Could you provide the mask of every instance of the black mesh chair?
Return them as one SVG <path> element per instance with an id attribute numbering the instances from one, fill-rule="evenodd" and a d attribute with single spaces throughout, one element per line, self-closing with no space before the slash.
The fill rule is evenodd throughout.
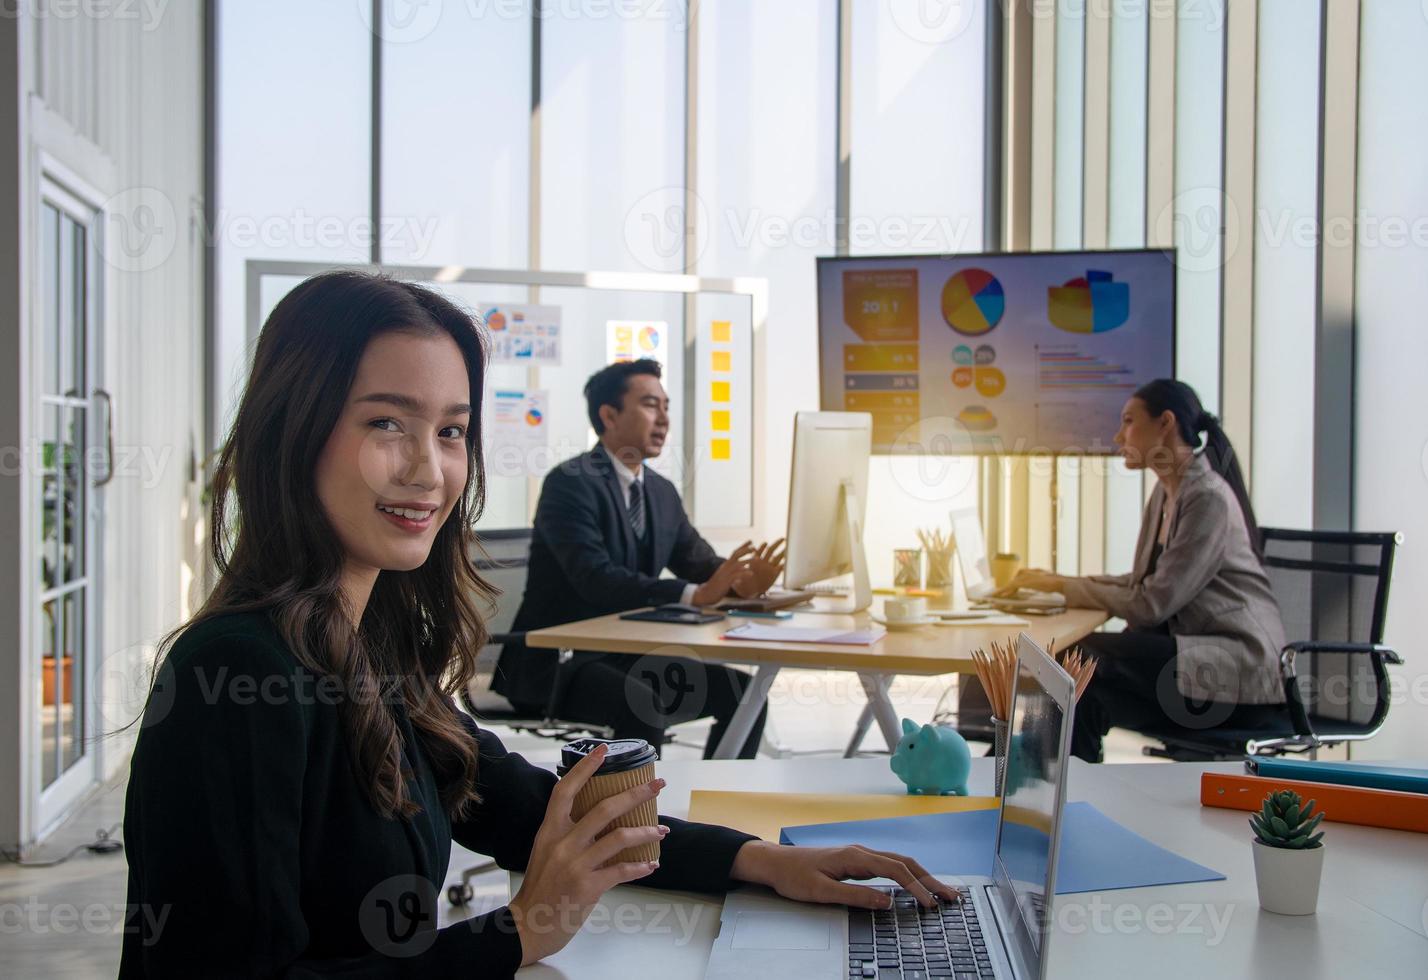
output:
<path id="1" fill-rule="evenodd" d="M 500 724 L 514 730 L 564 742 L 588 735 L 604 738 L 613 738 L 613 730 L 597 724 L 563 721 L 558 713 L 565 689 L 560 665 L 569 659 L 568 654 L 562 653 L 551 695 L 543 712 L 537 715 L 517 710 L 507 699 L 489 688 L 503 644 L 524 638 L 522 633 L 511 632 L 510 628 L 523 593 L 530 547 L 531 530 L 483 531 L 479 536 L 480 547 L 473 545 L 473 562 L 483 577 L 502 591 L 487 618 L 488 642 L 478 655 L 476 676 L 461 694 L 462 707 L 480 722 Z M 460 883 L 448 886 L 448 901 L 455 906 L 465 905 L 474 897 L 472 879 L 498 868 L 494 861 L 488 860 L 463 870 Z"/>
<path id="2" fill-rule="evenodd" d="M 559 668 L 571 658 L 568 652 L 563 652 L 557 665 L 555 684 L 543 711 L 539 714 L 517 710 L 505 697 L 489 689 L 501 648 L 506 643 L 521 641 L 525 634 L 510 631 L 524 588 L 532 533 L 529 529 L 482 532 L 479 536 L 480 547 L 475 549 L 473 562 L 484 578 L 503 591 L 486 621 L 490 638 L 478 656 L 477 675 L 463 694 L 464 707 L 478 720 L 502 725 L 521 732 L 563 741 L 590 735 L 603 738 L 613 738 L 612 728 L 593 723 L 562 720 L 559 716 L 569 675 Z"/>
<path id="3" fill-rule="evenodd" d="M 1381 729 L 1389 708 L 1390 685 L 1385 665 L 1402 663 L 1401 657 L 1382 643 L 1394 555 L 1402 536 L 1392 533 L 1307 531 L 1261 528 L 1264 565 L 1281 612 L 1288 642 L 1281 655 L 1281 671 L 1287 704 L 1279 727 L 1190 729 L 1159 728 L 1142 732 L 1162 742 L 1163 748 L 1148 747 L 1144 752 L 1180 760 L 1231 759 L 1250 754 L 1317 753 L 1318 748 L 1369 739 Z"/>

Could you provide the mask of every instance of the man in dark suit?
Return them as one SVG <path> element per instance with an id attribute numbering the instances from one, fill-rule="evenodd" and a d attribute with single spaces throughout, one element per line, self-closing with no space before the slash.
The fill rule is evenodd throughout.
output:
<path id="1" fill-rule="evenodd" d="M 782 570 L 781 541 L 755 547 L 747 541 L 726 560 L 691 526 L 673 483 L 642 464 L 662 452 L 669 431 L 668 402 L 658 361 L 639 360 L 609 365 L 591 377 L 585 387 L 589 418 L 601 442 L 594 450 L 558 465 L 545 478 L 536 511 L 524 596 L 511 628 L 516 633 L 667 602 L 711 606 L 732 593 L 751 597 L 768 590 Z M 561 670 L 563 696 L 557 710 L 562 719 L 609 724 L 618 737 L 642 737 L 658 748 L 668 725 L 711 715 L 716 719 L 703 755 L 710 758 L 752 677 L 747 672 L 685 658 L 578 652 Z M 491 686 L 518 707 L 538 713 L 546 707 L 555 679 L 558 653 L 509 643 L 502 651 Z M 740 758 L 755 757 L 766 717 L 766 704 L 740 751 Z M 659 577 L 667 567 L 675 577 Z"/>

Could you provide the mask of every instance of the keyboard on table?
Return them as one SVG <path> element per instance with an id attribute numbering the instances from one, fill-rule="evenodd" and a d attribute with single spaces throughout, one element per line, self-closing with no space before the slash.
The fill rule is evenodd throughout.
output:
<path id="1" fill-rule="evenodd" d="M 926 978 L 953 978 L 957 980 L 995 977 L 985 938 L 967 889 L 957 889 L 963 900 L 958 903 L 940 902 L 932 908 L 921 908 L 913 895 L 905 889 L 888 886 L 879 889 L 894 896 L 894 908 L 885 910 L 849 909 L 849 977 L 885 980 L 922 980 Z"/>

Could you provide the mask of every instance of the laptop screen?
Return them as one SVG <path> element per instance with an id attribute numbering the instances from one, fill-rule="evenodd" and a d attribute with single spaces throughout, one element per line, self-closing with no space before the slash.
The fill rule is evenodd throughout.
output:
<path id="1" fill-rule="evenodd" d="M 1060 808 L 1063 804 L 1066 761 L 1068 711 L 1073 703 L 1069 676 L 1023 634 L 1019 644 L 1018 670 L 1009 736 L 1002 814 L 999 824 L 996 851 L 996 875 L 999 903 L 1009 921 L 1008 945 L 1018 948 L 1031 976 L 1041 973 L 1035 965 L 1043 960 L 1051 918 L 1055 857 Z"/>
<path id="2" fill-rule="evenodd" d="M 976 509 L 969 508 L 952 511 L 953 531 L 956 551 L 963 576 L 967 595 L 973 597 L 991 590 L 993 583 L 980 518 Z"/>

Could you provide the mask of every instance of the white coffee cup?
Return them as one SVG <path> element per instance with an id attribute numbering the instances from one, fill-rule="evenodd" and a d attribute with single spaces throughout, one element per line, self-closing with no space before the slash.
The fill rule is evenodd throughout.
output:
<path id="1" fill-rule="evenodd" d="M 901 622 L 918 621 L 924 619 L 927 613 L 927 600 L 922 597 L 910 597 L 906 598 L 890 598 L 885 600 L 883 608 L 885 619 L 889 622 Z"/>

